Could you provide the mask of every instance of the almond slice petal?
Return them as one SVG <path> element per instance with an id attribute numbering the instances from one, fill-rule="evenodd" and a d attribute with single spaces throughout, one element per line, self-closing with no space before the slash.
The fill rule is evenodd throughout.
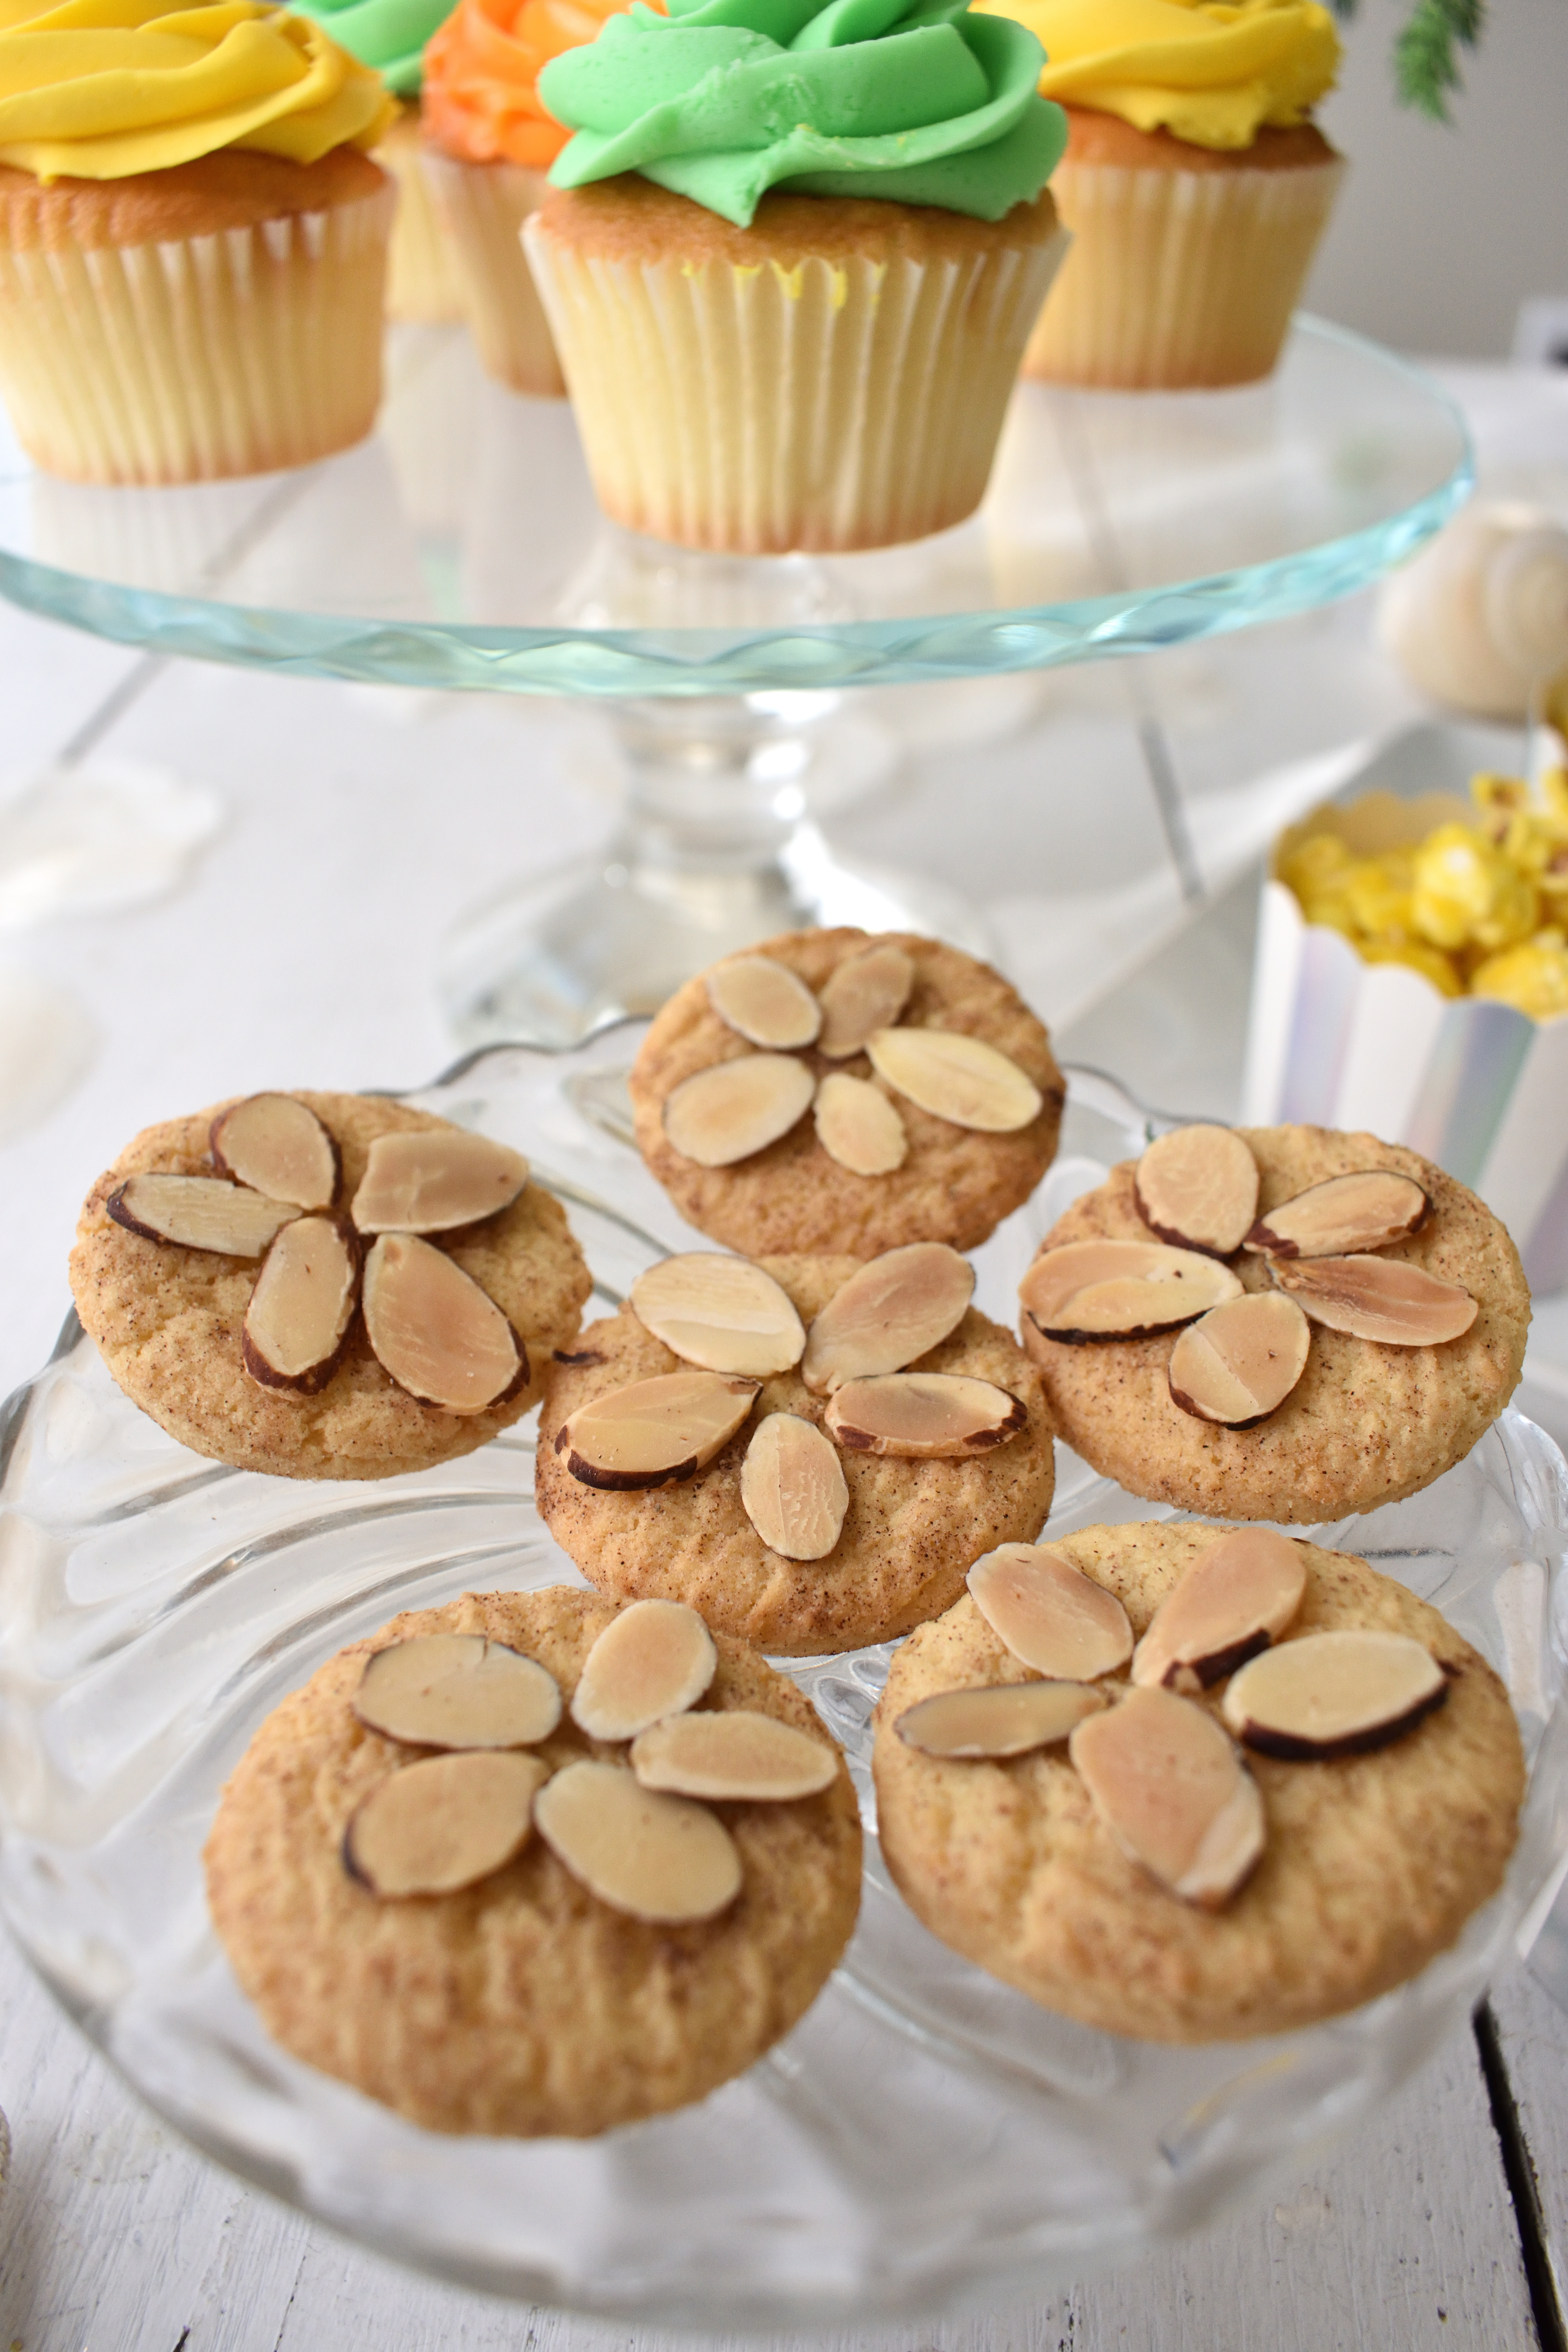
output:
<path id="1" fill-rule="evenodd" d="M 847 1450 L 909 1458 L 960 1458 L 986 1451 L 1012 1440 L 1027 1423 L 1027 1412 L 1020 1400 L 991 1382 L 965 1376 L 902 1372 L 846 1382 L 836 1391 L 825 1413 L 826 1426 L 837 1444 Z"/>
<path id="2" fill-rule="evenodd" d="M 784 1559 L 809 1561 L 826 1558 L 837 1544 L 848 1507 L 848 1490 L 835 1446 L 814 1423 L 797 1416 L 776 1412 L 761 1420 L 741 1467 L 741 1498 L 750 1521 L 763 1544 Z"/>
<path id="3" fill-rule="evenodd" d="M 1372 1630 L 1305 1634 L 1263 1653 L 1233 1677 L 1221 1706 L 1226 1720 L 1250 1748 L 1289 1760 L 1314 1760 L 1369 1752 L 1396 1740 L 1447 1700 L 1449 1683 L 1440 1664 L 1422 1644 L 1407 1635 Z"/>
<path id="4" fill-rule="evenodd" d="M 629 1292 L 629 1304 L 646 1328 L 685 1361 L 716 1372 L 765 1378 L 791 1369 L 801 1360 L 806 1333 L 796 1309 L 780 1285 L 760 1266 L 743 1258 L 713 1253 L 687 1253 L 663 1259 L 637 1277 Z"/>
<path id="5" fill-rule="evenodd" d="M 529 1163 L 521 1154 L 485 1136 L 458 1129 L 383 1134 L 371 1143 L 365 1171 L 351 1204 L 353 1222 L 360 1232 L 426 1234 L 453 1231 L 500 1213 L 518 1198 L 528 1180 Z"/>
<path id="6" fill-rule="evenodd" d="M 914 985 L 915 971 L 912 960 L 900 949 L 887 943 L 870 948 L 838 965 L 819 992 L 824 1023 L 816 1045 L 827 1059 L 844 1059 L 863 1050 L 874 1033 L 897 1022 Z"/>
<path id="7" fill-rule="evenodd" d="M 802 1048 L 814 1043 L 822 1024 L 822 1009 L 809 987 L 785 966 L 766 955 L 750 954 L 731 958 L 710 971 L 705 986 L 712 1009 L 726 1024 L 752 1044 L 770 1048 Z"/>
<path id="8" fill-rule="evenodd" d="M 592 1738 L 612 1741 L 630 1740 L 653 1724 L 691 1707 L 709 1690 L 717 1670 L 718 1655 L 712 1637 L 699 1612 L 684 1603 L 652 1598 L 629 1604 L 597 1635 L 585 1658 L 571 1704 L 571 1718 Z"/>
<path id="9" fill-rule="evenodd" d="M 1134 1180 L 1135 1202 L 1145 1223 L 1165 1243 L 1225 1258 L 1240 1247 L 1256 1216 L 1259 1175 L 1251 1150 L 1235 1130 L 1209 1124 L 1194 1124 L 1173 1130 L 1152 1142 L 1139 1160 Z"/>
<path id="10" fill-rule="evenodd" d="M 108 1197 L 105 1206 L 110 1218 L 129 1231 L 156 1243 L 197 1248 L 245 1259 L 260 1256 L 280 1229 L 299 1213 L 297 1210 L 225 1179 L 145 1172 L 129 1178 Z"/>
<path id="11" fill-rule="evenodd" d="M 1294 1196 L 1252 1224 L 1244 1240 L 1248 1251 L 1289 1258 L 1318 1258 L 1373 1251 L 1412 1234 L 1424 1223 L 1432 1208 L 1428 1195 L 1415 1181 L 1389 1169 L 1352 1172 L 1322 1181 Z"/>
<path id="12" fill-rule="evenodd" d="M 1463 1335 L 1472 1325 L 1479 1310 L 1476 1300 L 1461 1287 L 1404 1261 L 1361 1255 L 1270 1261 L 1274 1282 L 1293 1297 L 1313 1322 L 1379 1344 L 1410 1347 L 1439 1345 Z"/>
<path id="13" fill-rule="evenodd" d="M 346 1826 L 342 1851 L 346 1870 L 380 1897 L 393 1898 L 448 1894 L 476 1883 L 504 1866 L 521 1852 L 531 1833 L 533 1804 L 549 1771 L 537 1757 L 479 1750 L 429 1758 L 406 1766 L 379 1784 L 359 1806 Z"/>
<path id="14" fill-rule="evenodd" d="M 868 1262 L 841 1286 L 811 1324 L 801 1375 L 813 1392 L 826 1394 L 850 1379 L 902 1370 L 955 1331 L 973 1298 L 975 1276 L 970 1262 L 946 1244 L 924 1242 L 891 1250 Z"/>
<path id="15" fill-rule="evenodd" d="M 1037 1257 L 1020 1286 L 1020 1299 L 1026 1314 L 1046 1338 L 1068 1344 L 1142 1336 L 1191 1321 L 1226 1299 L 1240 1297 L 1243 1286 L 1236 1274 L 1209 1255 L 1160 1244 L 1117 1240 L 1089 1240 L 1048 1247 Z"/>
<path id="16" fill-rule="evenodd" d="M 756 1053 L 721 1063 L 699 1072 L 675 1087 L 663 1103 L 664 1133 L 677 1152 L 702 1167 L 724 1167 L 757 1153 L 789 1132 L 807 1109 L 815 1093 L 815 1080 L 806 1064 L 782 1054 Z"/>
<path id="17" fill-rule="evenodd" d="M 1014 1656 L 1038 1673 L 1062 1682 L 1089 1683 L 1122 1666 L 1133 1652 L 1133 1633 L 1121 1601 L 1060 1554 L 1038 1544 L 1007 1543 L 982 1556 L 968 1570 L 967 1587 L 981 1614 Z"/>
<path id="18" fill-rule="evenodd" d="M 569 1764 L 540 1790 L 534 1804 L 534 1822 L 542 1838 L 571 1874 L 596 1898 L 618 1911 L 649 1923 L 676 1924 L 709 1919 L 728 1906 L 741 1890 L 742 1869 L 739 1853 L 727 1829 L 706 1807 L 685 1798 L 642 1788 L 628 1769 L 595 1760 Z"/>
<path id="19" fill-rule="evenodd" d="M 1134 1689 L 1116 1706 L 1085 1719 L 1070 1737 L 1069 1751 L 1099 1816 L 1121 1851 L 1172 1893 L 1201 1908 L 1216 1909 L 1242 1885 L 1261 1854 L 1266 1829 L 1259 1793 L 1237 1748 L 1216 1720 L 1199 1705 L 1163 1689 Z"/>
<path id="20" fill-rule="evenodd" d="M 1240 1430 L 1255 1426 L 1279 1407 L 1298 1384 L 1308 1360 L 1311 1332 L 1306 1317 L 1292 1299 L 1277 1292 L 1248 1294 L 1225 1301 L 1179 1333 L 1168 1365 L 1168 1385 L 1173 1403 L 1199 1420 Z"/>
<path id="21" fill-rule="evenodd" d="M 886 1027 L 871 1034 L 865 1048 L 879 1077 L 922 1109 L 968 1130 L 996 1133 L 1016 1131 L 1031 1124 L 1043 1109 L 1043 1096 L 1015 1062 L 989 1044 L 963 1033 L 924 1028 Z"/>
<path id="22" fill-rule="evenodd" d="M 813 1110 L 817 1139 L 831 1159 L 852 1173 L 868 1177 L 892 1172 L 901 1166 L 908 1153 L 908 1135 L 897 1108 L 880 1089 L 868 1081 L 837 1072 L 826 1075 L 819 1084 Z"/>
<path id="23" fill-rule="evenodd" d="M 460 1751 L 507 1749 L 535 1745 L 554 1731 L 562 1712 L 561 1694 L 552 1675 L 535 1659 L 482 1635 L 440 1633 L 406 1638 L 377 1652 L 368 1659 L 352 1704 L 355 1716 L 370 1728 L 408 1744 Z"/>
<path id="24" fill-rule="evenodd" d="M 266 1092 L 247 1097 L 219 1115 L 211 1125 L 208 1142 L 218 1171 L 266 1195 L 306 1212 L 331 1208 L 341 1179 L 341 1157 L 336 1141 L 316 1114 L 294 1095 Z"/>
<path id="25" fill-rule="evenodd" d="M 356 1307 L 361 1257 L 357 1239 L 343 1219 L 301 1214 L 282 1226 L 270 1245 L 247 1307 L 243 1326 L 241 1353 L 245 1369 L 260 1385 L 317 1394 L 333 1374 Z"/>
<path id="26" fill-rule="evenodd" d="M 1079 1681 L 1037 1681 L 1006 1685 L 980 1686 L 940 1692 L 918 1703 L 897 1718 L 893 1727 L 904 1743 L 931 1756 L 960 1760 L 1010 1758 L 1066 1739 L 1081 1721 L 1106 1706 L 1105 1694 Z"/>
<path id="27" fill-rule="evenodd" d="M 612 1490 L 648 1488 L 684 1481 L 714 1458 L 745 1421 L 759 1391 L 756 1381 L 702 1370 L 662 1375 L 618 1388 L 578 1408 L 559 1428 L 553 1444 L 571 1475 L 584 1485 Z"/>
<path id="28" fill-rule="evenodd" d="M 479 1414 L 514 1393 L 530 1378 L 526 1349 L 505 1316 L 479 1286 L 442 1250 L 411 1234 L 384 1234 L 374 1243 L 364 1265 L 363 1297 L 365 1329 L 374 1353 L 388 1376 L 419 1402 L 462 1414 Z"/>
<path id="29" fill-rule="evenodd" d="M 1300 1545 L 1265 1527 L 1245 1527 L 1224 1534 L 1199 1554 L 1155 1612 L 1132 1658 L 1131 1679 L 1136 1685 L 1165 1687 L 1192 1696 L 1229 1675 L 1283 1633 L 1299 1612 L 1306 1582 L 1306 1561 Z"/>
<path id="30" fill-rule="evenodd" d="M 761 1712 L 736 1710 L 687 1714 L 652 1727 L 635 1739 L 629 1756 L 636 1779 L 644 1787 L 710 1801 L 788 1801 L 821 1792 L 832 1784 L 839 1770 L 837 1753 L 821 1740 Z"/>

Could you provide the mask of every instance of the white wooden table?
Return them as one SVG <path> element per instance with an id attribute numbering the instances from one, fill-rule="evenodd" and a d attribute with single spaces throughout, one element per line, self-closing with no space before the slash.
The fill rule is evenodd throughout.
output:
<path id="1" fill-rule="evenodd" d="M 0 1390 L 24 1378 L 48 1352 L 65 1300 L 63 1264 L 80 1195 L 136 1127 L 228 1092 L 268 1086 L 415 1085 L 447 1058 L 430 981 L 446 927 L 508 874 L 577 855 L 608 830 L 603 754 L 591 715 L 560 705 L 422 699 L 142 658 L 0 609 L 0 801 L 51 760 L 141 759 L 217 790 L 226 823 L 184 888 L 158 903 L 0 936 L 0 971 L 47 980 L 74 995 L 94 1040 L 86 1075 L 46 1119 L 0 1150 Z M 921 2352 L 1336 2352 L 1367 2346 L 1489 2352 L 1566 2344 L 1554 2278 L 1568 2282 L 1568 2018 L 1524 1975 L 1501 1990 L 1482 2043 L 1462 2033 L 1360 2137 L 1241 2206 L 1227 2225 L 1038 2308 L 854 2338 Z M 389 2269 L 219 2172 L 149 2117 L 0 1943 L 0 2095 L 15 2136 L 10 2182 L 0 2208 L 0 2352 L 434 2352 L 434 2347 L 647 2352 L 673 2340 L 499 2304 Z M 979 713 L 963 697 L 893 697 L 876 708 L 907 753 L 893 782 L 828 820 L 846 849 L 937 873 L 986 908 L 1003 955 L 1059 1028 L 1063 1052 L 1110 1066 L 1177 1107 L 1224 1113 L 1234 1101 L 1247 974 L 1247 895 L 1115 997 L 1105 987 L 1181 920 L 1179 892 L 1115 671 L 1046 681 L 1020 730 L 983 747 L 952 737 Z M 1243 789 L 1258 773 L 1404 722 L 1418 707 L 1373 651 L 1365 605 L 1164 661 L 1150 673 L 1206 880 L 1223 884 L 1261 835 Z M 1468 372 L 1459 382 L 1496 476 L 1568 495 L 1568 386 Z"/>

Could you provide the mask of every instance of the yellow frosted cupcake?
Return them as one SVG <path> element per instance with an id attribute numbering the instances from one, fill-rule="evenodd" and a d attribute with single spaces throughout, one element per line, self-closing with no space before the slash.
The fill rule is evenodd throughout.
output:
<path id="1" fill-rule="evenodd" d="M 625 527 L 698 548 L 747 553 L 874 548 L 960 523 L 981 500 L 1020 355 L 1063 247 L 1047 182 L 1066 138 L 1061 110 L 1038 99 L 1039 45 L 1005 20 L 881 0 L 672 0 L 668 17 L 640 5 L 543 69 L 540 97 L 575 133 L 551 171 L 553 190 L 524 231 L 601 505 Z"/>
<path id="2" fill-rule="evenodd" d="M 1052 381 L 1126 388 L 1213 386 L 1253 381 L 1271 372 L 1345 167 L 1309 115 L 1334 81 L 1340 48 L 1330 13 L 1312 0 L 974 0 L 1036 32 L 1048 58 L 1039 88 L 1067 109 L 1069 142 L 1052 185 L 1073 245 L 1026 350 L 1025 373 Z"/>
<path id="3" fill-rule="evenodd" d="M 152 0 L 80 0 L 41 13 L 26 0 L 0 0 L 0 390 L 22 444 L 42 467 L 70 478 L 108 483 L 184 483 L 303 463 L 351 444 L 369 431 L 379 398 L 382 296 L 393 192 L 368 153 L 393 113 L 384 85 L 312 25 L 251 0 L 181 10 Z"/>

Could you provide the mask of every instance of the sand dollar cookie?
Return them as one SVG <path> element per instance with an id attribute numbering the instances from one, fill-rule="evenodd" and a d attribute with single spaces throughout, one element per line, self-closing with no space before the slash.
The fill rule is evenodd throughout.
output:
<path id="1" fill-rule="evenodd" d="M 750 1261 L 699 1253 L 668 1261 L 639 1279 L 623 1313 L 590 1326 L 550 1370 L 535 1459 L 538 1507 L 557 1540 L 602 1592 L 688 1601 L 711 1623 L 779 1654 L 821 1654 L 893 1638 L 950 1605 L 972 1560 L 994 1544 L 1034 1537 L 1051 1507 L 1055 1446 L 1037 1373 L 1010 1335 L 971 1307 L 973 1269 L 945 1244 L 921 1244 L 871 1260 L 801 1256 Z"/>
<path id="2" fill-rule="evenodd" d="M 79 1316 L 121 1388 L 172 1435 L 198 1453 L 244 1468 L 292 1477 L 375 1478 L 426 1467 L 479 1447 L 537 1402 L 551 1351 L 574 1335 L 591 1279 L 563 1212 L 515 1153 L 424 1112 L 380 1098 L 337 1094 L 255 1096 L 143 1130 L 94 1187 L 82 1210 L 69 1270 Z"/>
<path id="3" fill-rule="evenodd" d="M 1416 1154 L 1366 1135 L 1289 1125 L 1267 1129 L 1184 1129 L 1160 1139 L 1139 1162 L 1125 1162 L 1058 1219 L 1020 1287 L 1022 1339 L 1042 1376 L 1063 1438 L 1097 1469 L 1135 1494 L 1215 1515 L 1313 1523 L 1415 1494 L 1466 1455 L 1507 1403 L 1522 1369 L 1531 1304 L 1518 1255 L 1503 1226 L 1467 1188 Z"/>
<path id="4" fill-rule="evenodd" d="M 1352 2008 L 1405 1980 L 1453 1942 L 1468 1918 L 1502 1883 L 1525 1782 L 1521 1745 L 1508 1696 L 1491 1668 L 1431 1607 L 1361 1560 L 1256 1528 L 1227 1530 L 1175 1522 L 1087 1528 L 1049 1547 L 1060 1594 L 1018 1572 L 976 1590 L 900 1648 L 878 1711 L 874 1757 L 880 1840 L 889 1870 L 914 1911 L 946 1944 L 1047 2006 L 1110 2032 L 1174 2042 L 1283 2032 Z M 1095 1681 L 1050 1680 L 1016 1654 L 1089 1621 L 1073 1581 L 1126 1622 L 1119 1663 L 1088 1657 Z M 1040 1718 L 1015 1733 L 1011 1754 L 999 1742 L 1008 1707 Z"/>
<path id="5" fill-rule="evenodd" d="M 205 1855 L 210 1912 L 241 1985 L 284 2047 L 431 2130 L 584 2137 L 699 2099 L 765 2052 L 810 2005 L 849 1938 L 858 1906 L 860 1837 L 856 1801 L 841 1756 L 805 1696 L 742 1643 L 709 1633 L 689 1611 L 632 1612 L 573 1588 L 468 1597 L 438 1610 L 408 1612 L 334 1656 L 264 1722 L 226 1786 Z M 640 1732 L 649 1706 L 675 1710 Z"/>
<path id="6" fill-rule="evenodd" d="M 867 1257 L 901 1243 L 930 1239 L 973 1248 L 1032 1192 L 1055 1154 L 1065 1088 L 1043 1025 L 995 971 L 958 950 L 920 936 L 840 929 L 786 934 L 712 968 L 683 986 L 652 1022 L 629 1081 L 640 1150 L 684 1217 L 701 1231 L 748 1255 L 839 1252 Z"/>

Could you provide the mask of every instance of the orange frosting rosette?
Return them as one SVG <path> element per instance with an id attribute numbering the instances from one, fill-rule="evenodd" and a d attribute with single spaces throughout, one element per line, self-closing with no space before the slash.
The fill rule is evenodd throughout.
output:
<path id="1" fill-rule="evenodd" d="M 548 170 L 571 134 L 546 110 L 536 91 L 542 68 L 561 52 L 594 41 L 606 18 L 623 11 L 627 0 L 459 0 L 457 8 L 426 47 L 421 118 L 425 135 L 458 160 L 479 163 L 506 160 L 541 172 Z"/>

